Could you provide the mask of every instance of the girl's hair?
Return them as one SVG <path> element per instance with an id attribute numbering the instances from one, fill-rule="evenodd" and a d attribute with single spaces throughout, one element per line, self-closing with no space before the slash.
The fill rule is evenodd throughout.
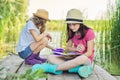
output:
<path id="1" fill-rule="evenodd" d="M 81 37 L 78 39 L 80 40 L 84 38 L 88 29 L 90 29 L 90 28 L 83 24 L 80 24 L 80 27 L 77 32 L 80 33 Z M 74 37 L 75 33 L 76 32 L 74 32 L 70 29 L 68 23 L 67 25 L 67 41 L 65 42 L 67 42 Z"/>
<path id="2" fill-rule="evenodd" d="M 38 29 L 39 29 L 40 33 L 40 34 L 44 32 L 46 27 L 45 25 L 46 21 L 45 19 L 40 18 L 36 16 L 35 16 L 29 20 L 32 20 Z"/>

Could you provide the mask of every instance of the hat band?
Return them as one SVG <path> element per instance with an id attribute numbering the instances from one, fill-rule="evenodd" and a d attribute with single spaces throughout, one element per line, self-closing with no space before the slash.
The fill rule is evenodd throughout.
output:
<path id="1" fill-rule="evenodd" d="M 68 21 L 72 21 L 83 22 L 83 20 L 75 19 L 68 18 L 68 19 L 65 20 Z"/>

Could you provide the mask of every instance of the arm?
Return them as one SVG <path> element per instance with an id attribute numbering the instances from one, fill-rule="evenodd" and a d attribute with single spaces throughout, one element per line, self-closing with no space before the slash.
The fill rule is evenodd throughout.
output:
<path id="1" fill-rule="evenodd" d="M 67 44 L 67 46 L 65 50 L 67 52 L 75 52 L 76 50 L 76 48 L 75 48 L 73 43 L 70 39 Z"/>
<path id="2" fill-rule="evenodd" d="M 47 36 L 47 34 L 43 34 L 37 35 L 34 29 L 31 29 L 30 32 L 31 33 L 33 37 L 36 42 L 41 40 L 43 38 Z"/>
<path id="3" fill-rule="evenodd" d="M 52 38 L 49 34 L 45 33 L 38 35 L 36 33 L 34 29 L 31 29 L 30 32 L 35 40 L 35 41 L 39 41 L 43 38 L 48 36 L 51 40 Z M 45 46 L 50 49 L 54 50 L 55 49 L 51 46 L 49 45 Z"/>
<path id="4" fill-rule="evenodd" d="M 84 50 L 84 46 L 80 44 L 76 47 L 74 47 L 74 43 L 70 40 L 69 42 L 68 40 L 68 44 L 66 50 L 68 52 L 82 52 Z"/>
<path id="5" fill-rule="evenodd" d="M 46 47 L 52 50 L 55 50 L 52 46 L 48 45 Z"/>
<path id="6" fill-rule="evenodd" d="M 87 52 L 83 55 L 87 55 L 85 56 L 89 57 L 93 54 L 92 53 L 94 46 L 94 40 L 91 40 L 87 42 Z"/>

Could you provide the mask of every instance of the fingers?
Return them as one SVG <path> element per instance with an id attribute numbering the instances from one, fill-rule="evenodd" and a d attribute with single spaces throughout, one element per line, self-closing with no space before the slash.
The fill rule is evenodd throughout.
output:
<path id="1" fill-rule="evenodd" d="M 48 33 L 44 33 L 45 35 L 48 39 L 48 41 L 49 39 L 51 43 L 52 39 L 52 38 L 50 34 Z"/>
<path id="2" fill-rule="evenodd" d="M 52 41 L 52 37 L 51 36 L 47 36 L 48 40 L 50 40 L 50 43 Z"/>
<path id="3" fill-rule="evenodd" d="M 77 47 L 77 51 L 80 52 L 84 51 L 85 47 L 81 44 L 80 43 Z"/>

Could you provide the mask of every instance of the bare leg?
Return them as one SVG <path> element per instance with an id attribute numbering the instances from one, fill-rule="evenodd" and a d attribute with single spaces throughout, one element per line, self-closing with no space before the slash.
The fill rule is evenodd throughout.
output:
<path id="1" fill-rule="evenodd" d="M 46 45 L 41 44 L 43 45 L 41 45 L 36 49 L 32 52 L 35 54 L 41 51 L 45 46 Z"/>
<path id="2" fill-rule="evenodd" d="M 31 50 L 32 48 L 33 53 L 37 53 L 43 49 L 48 43 L 48 39 L 47 38 L 43 38 L 41 41 L 37 42 L 33 42 L 30 46 Z"/>
<path id="3" fill-rule="evenodd" d="M 67 70 L 74 67 L 84 64 L 87 65 L 89 64 L 89 58 L 87 56 L 83 55 L 79 56 L 73 59 L 60 64 L 57 68 L 57 70 Z"/>
<path id="4" fill-rule="evenodd" d="M 54 55 L 51 55 L 47 57 L 48 61 L 53 64 L 60 64 L 65 62 L 63 59 L 59 58 L 58 57 Z"/>

